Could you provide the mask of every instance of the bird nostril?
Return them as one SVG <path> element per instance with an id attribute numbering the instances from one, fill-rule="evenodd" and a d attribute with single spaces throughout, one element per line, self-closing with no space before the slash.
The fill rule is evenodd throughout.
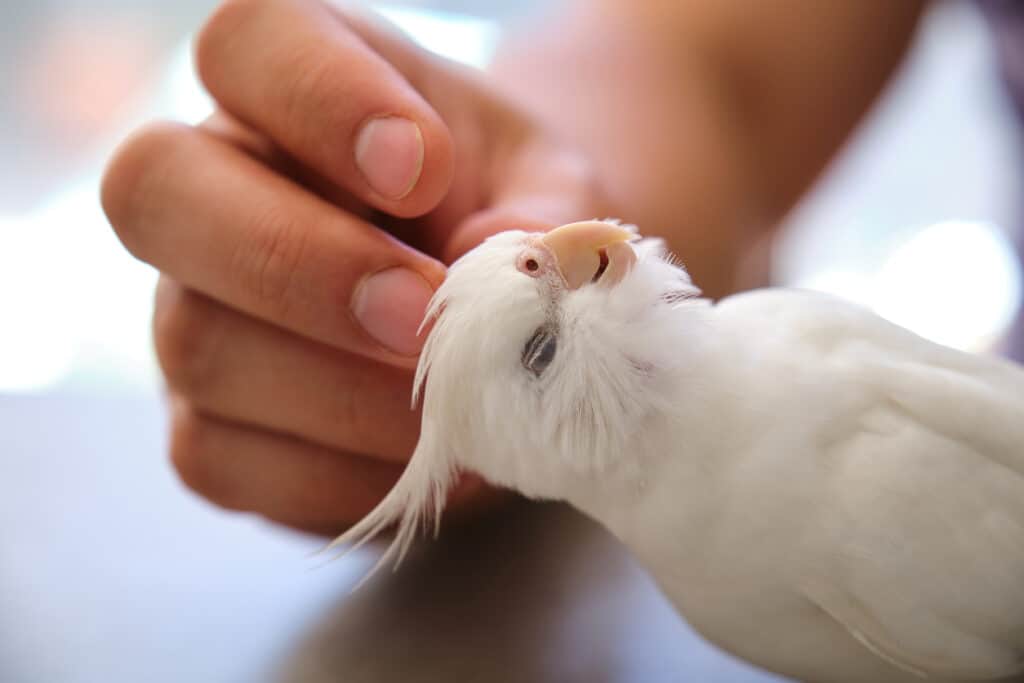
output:
<path id="1" fill-rule="evenodd" d="M 534 250 L 530 250 L 519 255 L 516 260 L 516 267 L 518 271 L 532 278 L 537 278 L 542 276 L 547 266 L 543 254 L 539 254 Z"/>

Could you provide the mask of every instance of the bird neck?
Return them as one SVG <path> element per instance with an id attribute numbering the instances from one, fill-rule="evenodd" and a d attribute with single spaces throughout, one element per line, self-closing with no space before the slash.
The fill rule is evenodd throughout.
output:
<path id="1" fill-rule="evenodd" d="M 678 390 L 666 411 L 653 415 L 637 430 L 630 449 L 616 459 L 617 466 L 596 476 L 577 478 L 566 490 L 566 500 L 575 507 L 603 524 L 628 546 L 644 556 L 653 519 L 671 525 L 675 538 L 692 540 L 695 545 L 715 523 L 722 487 L 731 463 L 730 453 L 740 452 L 730 422 L 722 419 L 729 408 L 735 411 L 730 370 L 709 356 L 683 369 L 684 375 L 676 379 Z"/>

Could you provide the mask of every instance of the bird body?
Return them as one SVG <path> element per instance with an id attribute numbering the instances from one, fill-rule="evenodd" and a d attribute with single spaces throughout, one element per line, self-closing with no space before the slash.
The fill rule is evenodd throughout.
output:
<path id="1" fill-rule="evenodd" d="M 717 646 L 769 670 L 799 679 L 826 682 L 966 681 L 1004 679 L 1024 672 L 1024 370 L 1004 360 L 942 348 L 843 300 L 811 292 L 770 288 L 708 303 L 655 239 L 628 243 L 632 236 L 616 223 L 590 222 L 560 228 L 544 238 L 519 232 L 499 234 L 454 265 L 429 314 L 434 320 L 416 380 L 425 389 L 423 427 L 419 445 L 404 476 L 378 508 L 337 542 L 360 542 L 397 520 L 399 533 L 383 562 L 404 552 L 421 521 L 439 514 L 453 472 L 465 468 L 532 497 L 565 500 L 610 529 L 644 564 L 689 623 Z"/>
<path id="2" fill-rule="evenodd" d="M 680 396 L 680 405 L 696 400 L 704 405 L 696 415 L 677 416 L 669 441 L 683 445 L 651 462 L 641 493 L 620 508 L 598 501 L 580 506 L 607 526 L 648 566 L 665 591 L 695 628 L 733 653 L 775 671 L 813 681 L 986 680 L 1010 676 L 1021 670 L 1024 640 L 1024 372 L 1007 362 L 939 347 L 848 303 L 813 292 L 765 290 L 726 299 L 705 315 L 706 331 L 720 342 L 701 366 L 700 393 Z"/>

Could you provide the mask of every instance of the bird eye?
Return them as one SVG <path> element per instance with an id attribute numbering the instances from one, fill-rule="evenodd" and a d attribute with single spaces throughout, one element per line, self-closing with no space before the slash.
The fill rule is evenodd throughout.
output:
<path id="1" fill-rule="evenodd" d="M 557 331 L 555 327 L 550 325 L 544 325 L 537 329 L 525 344 L 522 355 L 522 365 L 536 377 L 540 377 L 554 359 L 557 348 Z"/>
<path id="2" fill-rule="evenodd" d="M 525 266 L 528 271 L 533 272 L 537 271 L 539 268 L 539 263 L 534 259 L 530 258 L 525 261 Z"/>

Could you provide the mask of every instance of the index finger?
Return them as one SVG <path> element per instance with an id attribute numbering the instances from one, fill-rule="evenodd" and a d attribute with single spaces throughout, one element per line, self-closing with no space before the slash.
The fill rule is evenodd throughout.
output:
<path id="1" fill-rule="evenodd" d="M 104 208 L 123 243 L 135 255 L 189 287 L 240 310 L 331 346 L 399 365 L 409 365 L 423 342 L 416 333 L 428 300 L 445 275 L 444 266 L 360 219 L 341 211 L 209 133 L 183 126 L 163 125 L 150 128 L 126 142 L 109 165 L 102 190 Z"/>

